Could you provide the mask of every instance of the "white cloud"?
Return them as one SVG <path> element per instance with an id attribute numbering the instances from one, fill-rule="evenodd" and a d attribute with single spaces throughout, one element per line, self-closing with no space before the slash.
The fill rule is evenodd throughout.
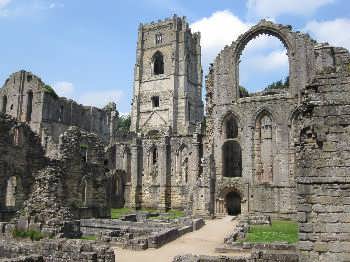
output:
<path id="1" fill-rule="evenodd" d="M 60 81 L 62 82 L 56 82 L 53 86 L 58 95 L 61 96 L 68 97 L 73 94 L 74 90 L 74 85 L 72 83 L 64 81 Z"/>
<path id="2" fill-rule="evenodd" d="M 266 54 L 260 54 L 250 58 L 248 64 L 251 70 L 257 70 L 265 72 L 278 71 L 288 68 L 288 57 L 285 50 L 275 50 L 271 52 Z"/>
<path id="3" fill-rule="evenodd" d="M 83 104 L 86 105 L 92 105 L 101 108 L 108 104 L 110 102 L 115 102 L 118 104 L 121 100 L 123 96 L 124 95 L 122 91 L 118 90 L 100 90 L 98 91 L 88 91 L 77 98 L 78 102 Z"/>
<path id="4" fill-rule="evenodd" d="M 215 57 L 219 52 L 225 45 L 230 45 L 232 41 L 237 39 L 238 36 L 248 30 L 251 24 L 246 23 L 241 20 L 231 12 L 226 10 L 213 13 L 210 17 L 205 17 L 191 24 L 191 28 L 193 32 L 197 31 L 201 32 L 201 38 L 202 54 L 204 65 L 214 60 Z"/>
<path id="5" fill-rule="evenodd" d="M 348 31 L 350 27 L 350 19 L 344 18 L 338 18 L 338 19 L 327 21 L 320 22 L 318 21 L 312 21 L 308 23 L 305 28 L 305 31 L 309 32 L 312 36 L 316 38 L 316 40 L 323 42 L 327 42 L 335 46 L 344 47 L 350 50 L 350 35 Z"/>
<path id="6" fill-rule="evenodd" d="M 307 15 L 311 14 L 321 7 L 335 2 L 335 0 L 248 0 L 247 2 L 248 14 L 255 17 L 264 18 L 270 17 L 273 18 L 283 14 L 302 15 Z"/>
<path id="7" fill-rule="evenodd" d="M 13 0 L 0 0 L 0 9 L 6 8 L 5 7 L 9 4 L 11 4 L 9 3 Z"/>

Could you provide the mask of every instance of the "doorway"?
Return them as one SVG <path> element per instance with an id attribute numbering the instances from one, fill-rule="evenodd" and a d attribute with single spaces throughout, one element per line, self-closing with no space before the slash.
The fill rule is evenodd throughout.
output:
<path id="1" fill-rule="evenodd" d="M 228 215 L 234 215 L 232 216 L 239 215 L 241 212 L 241 199 L 240 195 L 236 192 L 230 192 L 225 196 L 226 207 Z"/>

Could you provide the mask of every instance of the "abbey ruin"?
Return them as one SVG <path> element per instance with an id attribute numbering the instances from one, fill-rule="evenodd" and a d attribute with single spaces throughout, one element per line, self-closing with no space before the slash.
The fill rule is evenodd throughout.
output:
<path id="1" fill-rule="evenodd" d="M 200 33 L 192 33 L 184 17 L 175 17 L 139 26 L 132 103 L 130 133 L 118 134 L 118 110 L 113 102 L 102 109 L 78 104 L 72 100 L 60 97 L 38 77 L 29 72 L 21 71 L 11 75 L 0 90 L 0 233 L 5 235 L 15 228 L 27 229 L 32 228 L 56 237 L 71 238 L 80 234 L 82 230 L 91 230 L 97 224 L 110 218 L 110 208 L 126 207 L 135 209 L 150 208 L 165 212 L 172 209 L 184 211 L 188 217 L 201 218 L 222 217 L 226 215 L 262 215 L 277 219 L 289 219 L 299 222 L 299 240 L 296 251 L 300 261 L 350 261 L 350 55 L 347 49 L 318 43 L 304 33 L 293 31 L 292 27 L 263 20 L 223 49 L 213 62 L 205 79 L 205 107 L 202 98 L 202 76 Z M 263 33 L 279 39 L 286 48 L 289 62 L 289 85 L 287 89 L 264 91 L 243 97 L 239 87 L 239 66 L 241 53 L 250 41 Z M 114 256 L 108 251 L 102 254 L 96 251 L 100 261 L 114 261 Z M 78 256 L 73 260 L 49 260 L 42 251 L 45 261 L 98 261 Z M 156 231 L 157 226 L 150 224 L 149 228 Z M 253 259 L 243 261 L 273 261 Z M 182 260 L 187 261 L 215 261 L 211 260 Z M 7 250 L 0 242 L 0 250 Z"/>

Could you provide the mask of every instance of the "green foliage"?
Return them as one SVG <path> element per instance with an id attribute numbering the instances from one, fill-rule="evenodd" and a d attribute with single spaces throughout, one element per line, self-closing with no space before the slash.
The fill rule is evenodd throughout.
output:
<path id="1" fill-rule="evenodd" d="M 291 221 L 287 221 L 273 220 L 271 226 L 267 225 L 259 225 L 251 226 L 247 235 L 243 242 L 267 243 L 280 242 L 287 242 L 290 244 L 296 243 L 298 240 L 298 226 L 296 222 Z"/>
<path id="2" fill-rule="evenodd" d="M 131 117 L 130 115 L 126 115 L 124 116 L 120 116 L 117 122 L 117 132 L 121 134 L 127 134 L 129 132 L 131 123 Z"/>
<path id="3" fill-rule="evenodd" d="M 284 81 L 282 80 L 277 81 L 272 83 L 273 84 L 268 85 L 268 87 L 263 90 L 266 91 L 280 89 L 285 89 L 289 88 L 289 77 L 290 76 L 286 77 Z"/>
<path id="4" fill-rule="evenodd" d="M 174 219 L 182 217 L 186 216 L 185 215 L 184 211 L 178 210 L 169 210 L 167 213 L 169 218 Z"/>
<path id="5" fill-rule="evenodd" d="M 56 98 L 57 100 L 58 96 L 54 89 L 49 85 L 45 85 L 43 88 L 44 92 L 48 93 L 49 94 L 55 98 Z"/>
<path id="6" fill-rule="evenodd" d="M 44 238 L 45 236 L 39 231 L 31 230 L 27 231 L 23 231 L 15 229 L 14 229 L 12 233 L 14 238 L 29 238 L 33 241 L 38 241 Z"/>
<path id="7" fill-rule="evenodd" d="M 86 144 L 80 144 L 80 148 L 83 149 L 88 149 L 88 145 Z"/>
<path id="8" fill-rule="evenodd" d="M 245 87 L 241 86 L 239 86 L 239 91 L 241 99 L 243 97 L 249 97 L 249 93 L 247 89 Z"/>
<path id="9" fill-rule="evenodd" d="M 97 240 L 97 236 L 93 236 L 91 235 L 89 236 L 83 236 L 79 239 L 86 240 L 96 241 Z"/>

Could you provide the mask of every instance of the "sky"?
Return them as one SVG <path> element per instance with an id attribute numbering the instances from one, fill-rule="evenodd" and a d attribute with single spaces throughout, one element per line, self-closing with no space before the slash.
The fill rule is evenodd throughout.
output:
<path id="1" fill-rule="evenodd" d="M 192 31 L 201 31 L 202 61 L 204 75 L 219 52 L 261 19 L 267 19 L 278 23 L 293 25 L 293 30 L 309 33 L 315 40 L 350 49 L 350 0 L 186 0 L 99 0 L 0 0 L 0 83 L 4 83 L 10 74 L 23 69 L 38 75 L 44 82 L 53 86 L 58 94 L 75 100 L 82 104 L 102 107 L 110 101 L 116 102 L 119 112 L 126 114 L 130 111 L 136 51 L 137 30 L 140 23 L 146 23 L 171 16 L 175 13 L 180 16 L 186 16 Z M 270 83 L 288 77 L 288 62 L 285 49 L 277 38 L 266 36 L 259 36 L 248 44 L 241 56 L 240 73 L 240 84 L 244 86 L 252 93 L 261 90 Z"/>

